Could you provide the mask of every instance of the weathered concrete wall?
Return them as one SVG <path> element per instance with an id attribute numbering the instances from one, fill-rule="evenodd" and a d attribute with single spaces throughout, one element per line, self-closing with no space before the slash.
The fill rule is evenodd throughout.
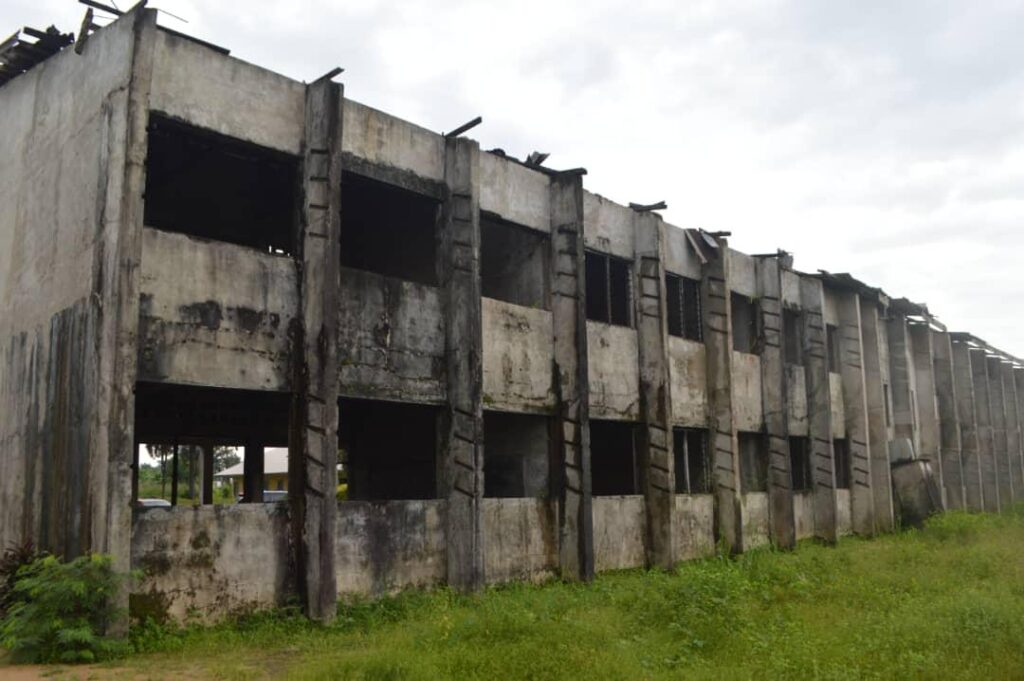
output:
<path id="1" fill-rule="evenodd" d="M 483 351 L 483 399 L 485 408 L 516 411 L 549 413 L 555 407 L 555 399 L 552 382 L 553 350 L 552 316 L 549 311 L 515 305 L 483 297 L 482 303 Z"/>
<path id="2" fill-rule="evenodd" d="M 734 427 L 739 431 L 759 432 L 762 428 L 763 422 L 761 360 L 758 355 L 733 351 L 731 356 L 732 368 Z"/>
<path id="3" fill-rule="evenodd" d="M 504 499 L 484 499 L 483 506 L 485 572 L 487 583 L 515 580 L 541 580 L 557 574 L 558 562 L 557 503 L 546 499 Z"/>
<path id="4" fill-rule="evenodd" d="M 289 333 L 299 306 L 295 264 L 291 260 L 228 243 L 207 241 L 184 235 L 147 228 L 143 230 L 140 289 L 138 364 L 140 380 L 248 389 L 288 390 L 291 378 Z"/>
<path id="5" fill-rule="evenodd" d="M 498 215 L 508 221 L 545 232 L 551 232 L 550 182 L 547 175 L 491 153 L 481 153 L 480 158 L 480 209 Z"/>
<path id="6" fill-rule="evenodd" d="M 264 146 L 295 154 L 300 152 L 304 136 L 305 86 L 301 83 L 235 58 L 226 58 L 196 42 L 160 31 L 155 34 L 155 51 L 153 81 L 150 97 L 150 108 L 194 125 Z"/>
<path id="7" fill-rule="evenodd" d="M 829 372 L 830 399 L 831 403 L 832 437 L 838 439 L 846 437 L 845 416 L 845 408 L 843 392 L 843 382 L 841 374 L 834 372 Z"/>
<path id="8" fill-rule="evenodd" d="M 666 270 L 672 273 L 698 280 L 702 277 L 702 265 L 700 260 L 684 230 L 665 223 L 663 227 L 663 254 Z"/>
<path id="9" fill-rule="evenodd" d="M 714 555 L 716 549 L 714 535 L 714 496 L 710 494 L 698 495 L 675 495 L 673 512 L 675 516 L 673 524 L 675 535 L 675 560 L 680 561 L 696 559 Z"/>
<path id="10" fill-rule="evenodd" d="M 729 272 L 729 280 L 730 290 L 751 298 L 757 298 L 757 288 L 755 260 L 748 255 L 729 248 L 727 252 Z"/>
<path id="11" fill-rule="evenodd" d="M 343 151 L 365 161 L 438 182 L 444 181 L 444 139 L 441 135 L 347 98 L 343 110 Z"/>
<path id="12" fill-rule="evenodd" d="M 630 495 L 628 496 L 594 496 L 592 505 L 593 511 L 594 558 L 596 571 L 643 567 L 646 562 L 644 540 L 646 533 L 646 520 L 645 501 L 643 495 Z"/>
<path id="13" fill-rule="evenodd" d="M 282 503 L 184 507 L 136 511 L 133 522 L 131 549 L 131 567 L 145 575 L 133 589 L 131 604 L 134 615 L 179 621 L 196 617 L 203 621 L 213 621 L 235 612 L 283 605 L 294 588 L 294 573 L 291 559 L 288 505 Z"/>
<path id="14" fill-rule="evenodd" d="M 626 327 L 587 321 L 587 340 L 591 418 L 634 420 L 639 416 L 639 384 L 637 335 L 634 329 Z"/>
<path id="15" fill-rule="evenodd" d="M 893 528 L 894 519 L 892 501 L 890 466 L 888 448 L 890 438 L 886 398 L 888 358 L 883 351 L 881 334 L 884 333 L 885 325 L 880 319 L 878 302 L 865 299 L 860 307 L 865 388 L 867 407 L 867 438 L 870 455 L 870 473 L 876 531 L 887 531 Z"/>
<path id="16" fill-rule="evenodd" d="M 584 191 L 583 196 L 583 207 L 585 224 L 584 241 L 586 248 L 595 250 L 632 261 L 635 253 L 635 235 L 632 226 L 633 211 L 627 207 L 615 203 L 599 195 Z"/>
<path id="17" fill-rule="evenodd" d="M 764 546 L 770 543 L 769 525 L 770 517 L 768 494 L 763 492 L 748 492 L 740 495 L 743 521 L 743 545 L 744 551 Z"/>
<path id="18" fill-rule="evenodd" d="M 432 287 L 342 267 L 340 293 L 339 338 L 340 391 L 343 396 L 400 400 L 438 404 L 445 399 L 444 364 L 444 321 L 438 289 Z"/>
<path id="19" fill-rule="evenodd" d="M 790 364 L 786 368 L 788 392 L 787 390 L 789 418 L 788 424 L 789 434 L 795 436 L 808 436 L 808 412 L 805 370 L 803 366 Z"/>
<path id="20" fill-rule="evenodd" d="M 837 533 L 839 536 L 852 534 L 852 524 L 851 491 L 848 489 L 836 489 L 836 519 Z"/>
<path id="21" fill-rule="evenodd" d="M 707 423 L 707 397 L 706 352 L 704 344 L 677 337 L 669 337 L 669 370 L 672 401 L 673 420 L 677 426 L 704 427 Z"/>
<path id="22" fill-rule="evenodd" d="M 813 496 L 811 492 L 795 492 L 793 496 L 795 524 L 796 526 L 796 535 L 798 540 L 810 538 L 814 536 L 814 509 Z"/>
<path id="23" fill-rule="evenodd" d="M 447 505 L 444 500 L 370 502 L 350 501 L 338 502 L 335 541 L 335 570 L 339 594 L 386 594 L 410 587 L 425 587 L 444 583 L 446 576 L 446 538 L 445 525 Z"/>

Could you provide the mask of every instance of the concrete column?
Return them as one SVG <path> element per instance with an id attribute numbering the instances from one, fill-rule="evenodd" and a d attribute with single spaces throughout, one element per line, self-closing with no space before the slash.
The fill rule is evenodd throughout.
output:
<path id="1" fill-rule="evenodd" d="M 874 501 L 872 486 L 870 444 L 868 429 L 867 393 L 865 387 L 864 353 L 861 323 L 860 296 L 854 292 L 837 292 L 838 315 L 840 324 L 839 335 L 843 397 L 845 409 L 845 429 L 850 455 L 849 459 L 850 467 L 851 525 L 854 532 L 863 536 L 869 536 L 875 533 Z"/>
<path id="2" fill-rule="evenodd" d="M 246 445 L 244 449 L 243 474 L 243 503 L 262 503 L 263 499 L 264 475 L 264 446 L 252 443 Z M 178 467 L 175 465 L 175 475 Z M 177 445 L 174 450 L 177 454 Z M 298 487 L 292 489 L 302 489 Z"/>
<path id="3" fill-rule="evenodd" d="M 911 442 L 916 456 L 918 451 L 917 430 L 915 426 L 916 412 L 912 394 L 913 366 L 910 359 L 910 343 L 905 315 L 893 311 L 887 325 L 890 355 L 890 387 L 894 428 L 894 435 L 897 440 L 904 439 Z"/>
<path id="4" fill-rule="evenodd" d="M 959 423 L 964 494 L 964 507 L 975 512 L 984 510 L 984 489 L 974 384 L 970 347 L 966 339 L 951 336 L 954 390 L 956 396 L 957 418 Z"/>
<path id="5" fill-rule="evenodd" d="M 991 414 L 991 406 L 990 391 L 986 357 L 983 349 L 972 348 L 969 353 L 974 387 L 975 413 L 979 447 L 983 506 L 984 510 L 995 512 L 999 510 L 1000 504 L 998 489 L 998 472 L 995 458 Z"/>
<path id="6" fill-rule="evenodd" d="M 733 425 L 731 360 L 732 350 L 731 307 L 727 251 L 727 242 L 723 239 L 716 239 L 719 248 L 709 251 L 702 275 L 701 296 L 706 363 L 709 419 L 715 492 L 715 536 L 730 553 L 742 552 L 742 515 L 741 511 L 738 444 L 737 435 Z"/>
<path id="7" fill-rule="evenodd" d="M 793 548 L 796 543 L 796 530 L 794 516 L 788 433 L 788 390 L 784 354 L 785 340 L 782 319 L 781 267 L 777 257 L 766 257 L 756 259 L 757 290 L 763 321 L 762 325 L 764 341 L 761 357 L 762 397 L 764 428 L 768 439 L 769 455 L 768 487 L 770 510 L 770 534 L 774 545 L 783 548 Z"/>
<path id="8" fill-rule="evenodd" d="M 1024 367 L 1019 366 L 1014 368 L 1012 373 L 1016 396 L 1017 420 L 1019 431 L 1019 443 L 1022 471 L 1022 475 L 1024 475 Z M 1022 489 L 1024 489 L 1024 482 L 1022 482 Z"/>
<path id="9" fill-rule="evenodd" d="M 447 576 L 449 585 L 461 591 L 477 590 L 484 582 L 482 511 L 484 484 L 482 393 L 482 339 L 480 285 L 479 146 L 467 138 L 445 139 L 445 181 L 450 195 L 444 205 L 440 239 L 439 270 L 446 332 L 447 403 L 441 417 L 438 482 L 441 497 L 447 499 Z"/>
<path id="10" fill-rule="evenodd" d="M 939 453 L 940 437 L 935 384 L 931 329 L 927 323 L 907 324 L 908 334 L 911 340 L 916 402 L 917 446 L 915 450 L 917 457 L 929 461 L 934 474 L 938 477 L 939 488 L 945 501 L 943 475 Z"/>
<path id="11" fill-rule="evenodd" d="M 938 409 L 940 444 L 940 455 L 946 508 L 961 509 L 966 508 L 965 501 L 966 497 L 961 452 L 961 438 L 957 407 L 957 396 L 954 381 L 954 373 L 950 335 L 944 332 L 932 331 L 932 347 L 935 385 Z"/>
<path id="12" fill-rule="evenodd" d="M 881 323 L 878 302 L 865 300 L 860 308 L 864 374 L 870 460 L 871 481 L 875 526 L 878 532 L 893 531 L 894 525 L 887 417 L 882 375 L 880 344 L 882 340 L 880 335 Z"/>
<path id="13" fill-rule="evenodd" d="M 1002 362 L 1002 375 L 1007 449 L 1014 502 L 1024 496 L 1024 469 L 1022 465 L 1021 436 L 1018 414 L 1018 404 L 1019 396 L 1016 390 L 1014 379 L 1014 366 L 1008 362 Z"/>
<path id="14" fill-rule="evenodd" d="M 824 293 L 821 280 L 813 277 L 800 276 L 801 305 L 803 309 L 805 373 L 807 397 L 809 437 L 812 466 L 815 537 L 830 544 L 837 540 L 836 503 L 831 418 L 831 398 L 824 312 Z"/>
<path id="15" fill-rule="evenodd" d="M 987 357 L 993 445 L 993 450 L 996 466 L 999 492 L 1000 508 L 1004 510 L 1012 503 L 1014 490 L 1012 484 L 1010 464 L 1008 453 L 1004 398 L 1002 378 L 1002 360 L 997 357 Z"/>
<path id="16" fill-rule="evenodd" d="M 583 193 L 582 175 L 575 173 L 561 173 L 553 176 L 550 184 L 551 228 L 551 307 L 553 332 L 554 380 L 558 411 L 552 440 L 555 448 L 553 482 L 559 503 L 559 568 L 563 579 L 592 579 L 594 566 L 589 425 L 589 394 L 586 321 Z"/>
<path id="17" fill-rule="evenodd" d="M 201 500 L 201 504 L 208 505 L 214 503 L 213 491 L 214 461 L 214 453 L 215 447 L 208 443 L 203 445 L 202 450 L 202 466 L 201 487 L 202 491 Z"/>
<path id="18" fill-rule="evenodd" d="M 635 268 L 638 284 L 635 298 L 638 341 L 640 392 L 640 435 L 637 440 L 647 518 L 647 564 L 653 567 L 671 568 L 675 553 L 673 549 L 674 464 L 667 330 L 665 276 L 662 255 L 662 220 L 654 213 L 635 213 L 632 220 L 635 236 Z"/>
<path id="19" fill-rule="evenodd" d="M 337 346 L 340 275 L 341 147 L 342 131 L 342 87 L 326 78 L 315 81 L 306 87 L 303 171 L 303 202 L 297 239 L 300 280 L 301 325 L 293 330 L 293 408 L 291 417 L 289 451 L 289 491 L 296 556 L 299 595 L 310 618 L 327 623 L 336 615 L 337 591 L 334 564 L 338 435 L 338 355 Z"/>

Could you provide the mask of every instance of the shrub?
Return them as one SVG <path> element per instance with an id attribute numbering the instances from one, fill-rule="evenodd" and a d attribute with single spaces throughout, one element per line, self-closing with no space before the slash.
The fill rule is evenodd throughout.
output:
<path id="1" fill-rule="evenodd" d="M 113 571 L 111 557 L 97 554 L 81 557 L 69 562 L 63 562 L 53 556 L 40 557 L 19 569 L 10 598 L 10 606 L 0 625 L 0 645 L 8 649 L 16 662 L 88 662 L 111 657 L 123 651 L 123 644 L 106 638 L 107 629 L 116 614 L 112 599 L 124 578 Z"/>
<path id="2" fill-rule="evenodd" d="M 2 618 L 13 603 L 14 586 L 20 569 L 46 554 L 37 552 L 31 540 L 20 544 L 11 544 L 0 557 L 0 618 Z"/>

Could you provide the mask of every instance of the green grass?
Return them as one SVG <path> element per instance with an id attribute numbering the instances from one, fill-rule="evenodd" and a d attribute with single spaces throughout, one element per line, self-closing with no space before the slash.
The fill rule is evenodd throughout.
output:
<path id="1" fill-rule="evenodd" d="M 1024 676 L 1024 512 L 999 516 L 950 513 L 933 520 L 926 529 L 865 540 L 849 538 L 832 548 L 804 542 L 796 552 L 756 551 L 733 560 L 719 558 L 684 564 L 672 573 L 632 571 L 600 576 L 593 584 L 511 585 L 468 598 L 445 591 L 408 593 L 392 598 L 342 607 L 337 624 L 321 628 L 285 612 L 259 614 L 212 628 L 192 628 L 172 633 L 150 628 L 135 631 L 137 655 L 104 668 L 112 674 L 179 675 L 183 678 L 397 679 L 472 678 L 871 678 L 1007 678 Z"/>

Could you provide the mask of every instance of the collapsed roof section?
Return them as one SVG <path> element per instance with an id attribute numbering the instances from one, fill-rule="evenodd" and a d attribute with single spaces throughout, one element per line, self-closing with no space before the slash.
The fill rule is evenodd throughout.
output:
<path id="1" fill-rule="evenodd" d="M 28 27 L 17 31 L 0 44 L 0 87 L 16 77 L 57 53 L 74 42 L 74 33 L 61 33 L 55 26 L 51 26 L 44 31 Z"/>

